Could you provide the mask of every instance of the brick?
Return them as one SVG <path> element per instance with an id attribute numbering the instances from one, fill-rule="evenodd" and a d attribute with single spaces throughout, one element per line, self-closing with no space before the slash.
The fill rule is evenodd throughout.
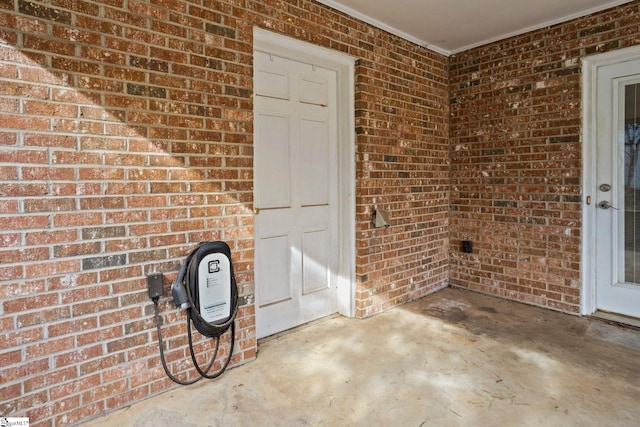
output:
<path id="1" fill-rule="evenodd" d="M 134 401 L 141 400 L 148 396 L 149 392 L 147 387 L 139 387 L 139 388 L 131 390 L 111 398 L 107 399 L 106 407 L 110 409 L 119 408 L 125 406 L 129 404 L 128 402 Z"/>
<path id="2" fill-rule="evenodd" d="M 71 24 L 71 12 L 65 11 L 26 1 L 20 0 L 18 3 L 18 8 L 20 12 L 38 18 L 67 24 Z"/>
<path id="3" fill-rule="evenodd" d="M 25 234 L 25 241 L 26 245 L 31 246 L 44 245 L 67 242 L 73 242 L 77 241 L 77 230 L 57 230 L 53 231 L 44 231 L 30 232 Z"/>
<path id="4" fill-rule="evenodd" d="M 61 258 L 93 254 L 100 252 L 102 246 L 97 241 L 92 243 L 67 244 L 55 246 L 53 249 L 53 256 L 56 258 Z"/>
<path id="5" fill-rule="evenodd" d="M 33 345 L 27 346 L 26 351 L 26 355 L 27 359 L 33 359 L 49 355 L 73 348 L 75 344 L 75 337 L 66 337 L 64 338 L 49 340 L 45 343 L 41 343 Z"/>
<path id="6" fill-rule="evenodd" d="M 73 351 L 56 356 L 53 357 L 53 363 L 56 368 L 65 366 L 78 364 L 79 362 L 95 358 L 103 354 L 102 345 L 94 345 L 94 346 L 78 349 L 74 349 Z M 90 377 L 86 380 L 81 380 L 93 383 L 94 379 Z M 52 398 L 54 398 L 54 392 L 52 389 Z"/>
<path id="7" fill-rule="evenodd" d="M 107 384 L 104 384 L 98 387 L 90 389 L 82 394 L 82 401 L 86 403 L 98 401 L 110 396 L 121 394 L 127 390 L 128 386 L 128 382 L 124 380 L 119 381 Z"/>
<path id="8" fill-rule="evenodd" d="M 50 389 L 51 399 L 56 400 L 84 391 L 93 387 L 99 386 L 100 382 L 100 377 L 98 374 L 94 374 L 87 377 L 64 383 L 55 386 Z M 87 357 L 79 351 L 72 353 L 78 357 Z"/>
<path id="9" fill-rule="evenodd" d="M 42 293 L 38 295 L 33 295 L 23 298 L 18 298 L 5 301 L 3 305 L 6 313 L 15 313 L 48 307 L 56 306 L 58 299 L 58 295 Z"/>
<path id="10" fill-rule="evenodd" d="M 132 277 L 138 277 L 142 274 L 142 270 L 140 266 L 130 265 L 124 267 L 120 267 L 108 270 L 101 271 L 100 274 L 101 280 L 106 281 L 117 281 L 119 282 L 123 279 L 128 279 Z M 116 287 L 119 285 L 115 284 L 112 286 Z"/>
<path id="11" fill-rule="evenodd" d="M 125 378 L 129 377 L 144 370 L 146 365 L 144 361 L 136 360 L 136 361 L 124 363 L 119 365 L 112 365 L 102 374 L 104 382 L 108 382 L 115 381 Z"/>
<path id="12" fill-rule="evenodd" d="M 76 206 L 74 199 L 63 199 L 59 198 L 53 199 L 45 199 L 42 198 L 38 199 L 27 199 L 23 200 L 23 210 L 25 213 L 48 212 L 71 211 L 75 210 Z"/>
<path id="13" fill-rule="evenodd" d="M 47 228 L 49 225 L 49 217 L 42 215 L 36 215 L 34 216 L 20 216 L 10 217 L 6 216 L 0 218 L 0 229 L 6 230 L 22 230 L 38 228 Z"/>
<path id="14" fill-rule="evenodd" d="M 122 310 L 117 313 L 111 313 L 100 316 L 99 320 L 101 325 L 103 326 L 122 323 L 126 322 L 126 321 L 139 318 L 141 314 L 141 308 L 136 306 L 137 307 L 132 307 Z"/>
<path id="15" fill-rule="evenodd" d="M 13 132 L 0 132 L 0 146 L 14 146 L 16 145 L 17 137 L 17 133 Z M 2 69 L 4 68 L 0 68 L 0 70 Z"/>
<path id="16" fill-rule="evenodd" d="M 109 238 L 122 237 L 126 235 L 126 228 L 123 226 L 104 226 L 102 227 L 93 227 L 83 228 L 81 231 L 81 236 L 83 240 L 89 240 L 104 239 Z"/>
<path id="17" fill-rule="evenodd" d="M 50 126 L 50 119 L 46 118 L 33 118 L 35 117 L 26 118 L 16 114 L 0 114 L 0 125 L 5 129 L 22 129 L 39 130 L 41 131 L 48 130 Z"/>
<path id="18" fill-rule="evenodd" d="M 95 197 L 91 198 L 84 198 L 80 200 L 80 210 L 102 210 L 121 209 L 125 209 L 125 202 L 124 198 L 118 197 Z"/>
<path id="19" fill-rule="evenodd" d="M 33 342 L 41 340 L 43 337 L 43 332 L 41 328 L 33 328 L 29 329 L 26 329 L 15 332 L 10 331 L 0 335 L 0 341 L 1 347 L 6 349 L 21 346 Z"/>
<path id="20" fill-rule="evenodd" d="M 25 414 L 30 420 L 37 419 L 37 420 L 48 419 L 52 417 L 56 410 L 56 408 L 72 407 L 76 405 L 73 403 L 68 402 L 76 398 L 69 399 L 65 399 L 62 404 L 59 400 L 56 404 L 49 402 L 39 406 L 37 408 L 26 411 Z"/>
<path id="21" fill-rule="evenodd" d="M 91 225 L 100 224 L 102 221 L 102 216 L 100 213 L 88 212 L 84 213 L 76 212 L 74 213 L 60 213 L 53 215 L 53 225 L 56 227 L 74 227 Z"/>
<path id="22" fill-rule="evenodd" d="M 85 362 L 79 365 L 79 371 L 80 375 L 85 375 L 99 371 L 105 370 L 114 366 L 120 365 L 124 363 L 124 355 L 120 353 Z"/>
<path id="23" fill-rule="evenodd" d="M 64 415 L 55 417 L 54 422 L 59 425 L 75 424 L 81 420 L 93 417 L 103 413 L 105 407 L 102 402 L 97 402 L 75 408 L 77 407 L 70 405 L 65 405 L 66 411 Z"/>
<path id="24" fill-rule="evenodd" d="M 85 302 L 72 305 L 71 310 L 73 316 L 78 317 L 84 315 L 101 312 L 102 311 L 114 309 L 118 307 L 118 298 L 106 298 L 93 301 L 89 302 Z"/>
<path id="25" fill-rule="evenodd" d="M 62 304 L 67 304 L 75 302 L 95 299 L 105 295 L 109 293 L 109 287 L 106 285 L 96 285 L 94 286 L 87 286 L 68 290 L 60 293 L 60 300 Z"/>
<path id="26" fill-rule="evenodd" d="M 48 102 L 36 100 L 24 100 L 22 103 L 22 110 L 24 114 L 31 115 L 73 117 L 77 117 L 78 113 L 78 107 L 74 105 L 60 104 L 53 102 Z"/>
<path id="27" fill-rule="evenodd" d="M 84 346 L 104 342 L 108 340 L 113 339 L 119 338 L 123 336 L 123 330 L 122 326 L 117 325 L 106 328 L 102 328 L 86 333 L 81 333 L 76 336 L 77 341 L 79 346 Z"/>
<path id="28" fill-rule="evenodd" d="M 145 239 L 139 238 L 133 238 L 112 240 L 105 242 L 105 251 L 109 252 L 120 251 L 129 251 L 138 249 L 142 249 L 146 247 L 146 243 Z"/>
<path id="29" fill-rule="evenodd" d="M 162 98 L 166 98 L 166 89 L 160 87 L 156 87 L 138 84 L 128 83 L 126 87 L 127 93 L 131 95 L 150 97 Z"/>
<path id="30" fill-rule="evenodd" d="M 40 247 L 36 248 L 28 248 L 16 250 L 15 249 L 7 250 L 0 250 L 0 261 L 7 263 L 13 263 L 45 260 L 49 259 L 49 253 L 48 248 L 44 247 Z"/>
<path id="31" fill-rule="evenodd" d="M 126 254 L 120 254 L 118 255 L 111 255 L 99 257 L 92 257 L 86 258 L 82 260 L 82 269 L 85 270 L 98 269 L 125 265 L 126 261 Z"/>
<path id="32" fill-rule="evenodd" d="M 139 263 L 143 263 L 156 260 L 161 260 L 166 259 L 167 253 L 165 249 L 158 249 L 154 250 L 139 252 L 134 252 L 129 254 L 129 262 L 132 264 Z"/>
<path id="33" fill-rule="evenodd" d="M 97 153 L 93 153 L 69 151 L 53 151 L 51 156 L 53 164 L 72 165 L 79 164 L 90 165 L 92 164 L 97 165 L 102 165 L 102 156 Z M 71 141 L 70 140 L 68 146 L 75 149 L 76 145 L 75 139 Z M 63 145 L 59 142 L 54 142 L 53 145 L 59 147 Z"/>
<path id="34" fill-rule="evenodd" d="M 40 407 L 46 404 L 48 400 L 46 391 L 34 393 L 23 396 L 21 398 L 8 401 L 0 400 L 0 412 L 4 413 L 18 414 L 31 408 L 36 407 Z"/>
<path id="35" fill-rule="evenodd" d="M 49 325 L 47 329 L 48 336 L 55 337 L 66 335 L 73 335 L 78 334 L 86 330 L 93 330 L 98 326 L 97 318 L 93 317 L 94 318 L 89 318 L 69 320 Z"/>
<path id="36" fill-rule="evenodd" d="M 15 384 L 9 385 L 4 386 L 0 395 L 3 401 L 10 401 L 15 399 L 22 395 L 22 388 L 21 384 Z"/>
<path id="37" fill-rule="evenodd" d="M 85 195 L 100 194 L 101 192 L 100 188 L 101 188 L 100 184 L 96 183 L 85 183 L 74 184 L 76 183 L 53 183 L 51 186 L 51 196 L 58 196 Z"/>
<path id="38" fill-rule="evenodd" d="M 71 56 L 75 55 L 76 48 L 75 44 L 70 42 L 59 40 L 47 39 L 29 35 L 24 35 L 24 49 L 38 51 L 42 51 L 58 55 Z"/>

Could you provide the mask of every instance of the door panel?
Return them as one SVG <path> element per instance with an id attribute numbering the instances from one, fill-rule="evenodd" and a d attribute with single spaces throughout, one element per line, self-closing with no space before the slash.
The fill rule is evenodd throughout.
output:
<path id="1" fill-rule="evenodd" d="M 259 268 L 263 273 L 263 279 L 272 285 L 264 288 L 261 293 L 261 304 L 265 306 L 279 302 L 292 299 L 293 296 L 289 285 L 289 281 L 280 279 L 288 276 L 291 262 L 290 257 L 290 249 L 291 243 L 290 236 L 286 235 L 266 237 L 261 240 L 261 245 L 264 251 L 271 255 L 268 257 L 265 256 L 255 261 L 260 264 Z"/>
<path id="2" fill-rule="evenodd" d="M 339 251 L 330 249 L 338 246 L 338 213 L 336 73 L 329 70 L 255 51 L 254 58 L 256 93 L 254 104 L 255 115 L 254 198 L 256 307 L 256 329 L 259 338 L 329 315 L 337 311 L 337 284 L 335 272 L 339 263 Z M 287 81 L 288 88 L 263 88 L 259 85 L 278 84 Z"/>
<path id="3" fill-rule="evenodd" d="M 317 230 L 304 232 L 302 239 L 303 257 L 303 295 L 325 289 L 329 283 L 329 267 L 328 253 L 327 230 Z"/>
<path id="4" fill-rule="evenodd" d="M 308 77 L 302 77 L 300 80 L 300 102 L 322 106 L 326 106 L 328 102 L 328 85 L 325 81 Z"/>
<path id="5" fill-rule="evenodd" d="M 597 146 L 596 177 L 597 193 L 596 218 L 596 305 L 598 310 L 616 313 L 640 318 L 640 224 L 637 210 L 640 206 L 637 202 L 640 188 L 640 168 L 637 168 L 640 137 L 636 135 L 636 128 L 640 122 L 640 75 L 640 59 L 601 67 L 598 71 L 597 84 L 597 121 L 596 142 Z"/>
<path id="6" fill-rule="evenodd" d="M 288 100 L 289 98 L 289 75 L 283 72 L 276 72 L 264 70 L 259 70 L 261 71 L 255 74 L 255 95 Z"/>
<path id="7" fill-rule="evenodd" d="M 301 154 L 300 158 L 301 166 L 301 204 L 305 206 L 325 204 L 329 204 L 329 187 L 331 180 L 329 173 L 330 140 L 329 135 L 329 125 L 326 120 L 320 121 L 303 118 L 301 122 L 301 126 L 302 134 L 306 136 L 300 148 Z"/>
<path id="8" fill-rule="evenodd" d="M 254 167 L 255 181 L 255 204 L 263 209 L 291 207 L 291 140 L 289 132 L 290 117 L 285 114 L 279 114 L 258 112 L 256 116 L 256 139 L 262 141 L 269 141 L 268 147 L 256 144 L 255 151 L 255 157 L 259 157 L 260 161 L 255 163 Z"/>

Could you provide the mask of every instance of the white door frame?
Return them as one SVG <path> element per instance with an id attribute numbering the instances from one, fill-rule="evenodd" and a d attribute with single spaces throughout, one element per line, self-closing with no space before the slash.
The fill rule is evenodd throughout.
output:
<path id="1" fill-rule="evenodd" d="M 640 59 L 640 45 L 582 58 L 582 77 L 583 89 L 582 94 L 583 170 L 582 249 L 582 284 L 581 315 L 591 315 L 597 310 L 596 299 L 596 261 L 595 247 L 596 241 L 596 177 L 594 173 L 596 162 L 597 118 L 597 101 L 596 97 L 598 73 L 600 67 L 637 59 Z"/>
<path id="2" fill-rule="evenodd" d="M 253 33 L 254 49 L 296 61 L 321 65 L 325 68 L 335 71 L 337 75 L 338 131 L 338 190 L 339 218 L 338 222 L 340 247 L 340 260 L 337 285 L 338 311 L 342 316 L 355 317 L 355 88 L 355 58 L 343 53 L 254 27 Z"/>

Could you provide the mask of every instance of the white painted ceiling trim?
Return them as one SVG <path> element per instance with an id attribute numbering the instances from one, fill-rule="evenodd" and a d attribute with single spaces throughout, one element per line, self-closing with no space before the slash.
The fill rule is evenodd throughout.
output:
<path id="1" fill-rule="evenodd" d="M 630 0 L 618 0 L 606 3 L 602 5 L 561 17 L 536 25 L 524 28 L 514 32 L 504 34 L 468 45 L 462 47 L 450 52 L 450 54 L 454 54 L 490 43 L 526 33 L 565 22 L 591 14 L 595 13 L 630 2 Z"/>
<path id="2" fill-rule="evenodd" d="M 432 46 L 420 39 L 398 29 L 390 26 L 378 20 L 333 0 L 317 0 L 318 2 L 326 5 L 372 25 L 378 28 L 400 37 L 411 42 L 445 55 L 449 55 L 451 53 L 436 46 Z"/>
<path id="3" fill-rule="evenodd" d="M 444 55 L 449 56 L 473 48 L 554 25 L 630 2 L 630 0 L 616 0 L 606 1 L 594 7 L 587 8 L 581 7 L 579 1 L 575 1 L 574 13 L 566 13 L 541 23 L 522 24 L 516 31 L 507 31 L 500 26 L 485 30 L 495 33 L 495 36 L 486 37 L 448 49 L 426 41 L 425 37 L 412 31 L 402 28 L 404 20 L 393 26 L 386 23 L 384 19 L 377 18 L 370 16 L 376 11 L 380 12 L 380 8 L 388 7 L 389 14 L 394 12 L 395 2 L 387 0 L 368 0 L 365 5 L 357 10 L 347 5 L 354 3 L 354 0 L 317 0 L 319 2 L 409 41 Z M 520 19 L 527 13 L 523 5 L 509 2 L 514 6 L 505 11 L 504 7 L 496 11 L 508 18 L 510 13 Z M 455 2 L 445 0 L 438 4 L 438 10 L 453 13 L 459 10 L 461 1 Z M 425 0 L 408 1 L 411 5 L 410 10 L 419 10 L 421 6 L 426 9 Z M 465 26 L 458 26 L 451 24 L 450 28 L 451 34 L 465 32 Z M 429 32 L 429 13 L 423 16 L 424 24 L 420 27 Z M 443 41 L 450 39 L 446 34 L 430 35 Z M 526 7 L 540 7 L 540 2 L 528 1 Z M 474 22 L 473 28 L 476 29 L 484 23 L 479 19 Z M 570 0 L 555 0 L 564 5 L 572 4 Z M 468 0 L 470 4 L 477 4 L 477 0 Z M 505 18 L 505 25 L 509 20 Z M 489 9 L 487 13 L 493 13 Z"/>

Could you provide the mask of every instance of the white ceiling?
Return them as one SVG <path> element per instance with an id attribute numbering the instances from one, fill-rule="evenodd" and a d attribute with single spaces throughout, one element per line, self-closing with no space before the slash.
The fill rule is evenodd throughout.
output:
<path id="1" fill-rule="evenodd" d="M 406 39 L 444 54 L 449 55 L 494 41 L 551 25 L 629 2 L 631 0 L 318 0 L 318 1 Z"/>

